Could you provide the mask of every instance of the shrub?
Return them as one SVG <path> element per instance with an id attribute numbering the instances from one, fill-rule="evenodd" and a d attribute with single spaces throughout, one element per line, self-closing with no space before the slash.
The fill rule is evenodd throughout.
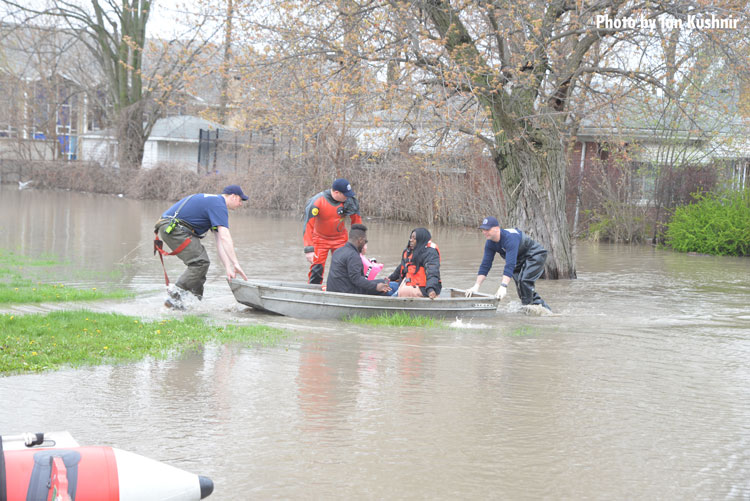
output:
<path id="1" fill-rule="evenodd" d="M 677 208 L 668 226 L 666 244 L 678 251 L 720 255 L 743 256 L 750 255 L 750 191 L 742 192 L 726 192 L 718 194 L 710 194 L 694 195 L 695 203 Z"/>
<path id="2" fill-rule="evenodd" d="M 136 171 L 132 181 L 126 189 L 126 194 L 130 197 L 138 199 L 163 200 L 167 201 L 178 200 L 187 195 L 196 191 L 195 188 L 201 176 L 192 171 L 165 164 L 160 164 L 151 169 L 140 169 Z"/>
<path id="3" fill-rule="evenodd" d="M 221 172 L 198 173 L 179 165 L 165 162 L 148 169 L 121 170 L 89 162 L 0 162 L 0 177 L 4 182 L 33 181 L 36 188 L 59 188 L 98 193 L 123 194 L 129 198 L 155 200 L 172 203 L 192 193 L 219 193 L 227 184 L 240 184 L 250 199 L 243 206 L 248 210 L 258 209 L 292 211 L 300 216 L 307 200 L 317 193 L 329 187 L 335 177 L 347 177 L 360 197 L 360 212 L 368 217 L 413 221 L 428 225 L 435 223 L 473 225 L 488 213 L 503 217 L 502 192 L 497 171 L 493 164 L 476 151 L 461 157 L 424 157 L 396 152 L 381 158 L 367 158 L 348 153 L 341 166 L 327 163 L 317 163 L 315 155 L 290 159 L 257 158 L 247 165 L 222 166 Z"/>
<path id="4" fill-rule="evenodd" d="M 645 241 L 646 236 L 650 229 L 648 225 L 648 207 L 632 203 L 611 200 L 603 203 L 596 209 L 584 211 L 589 219 L 589 224 L 587 234 L 588 239 L 595 241 L 602 240 L 612 242 L 639 243 Z"/>

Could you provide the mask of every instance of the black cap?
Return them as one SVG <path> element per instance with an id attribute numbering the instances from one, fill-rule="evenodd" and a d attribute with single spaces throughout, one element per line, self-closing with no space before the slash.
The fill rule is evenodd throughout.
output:
<path id="1" fill-rule="evenodd" d="M 244 201 L 248 200 L 248 196 L 246 196 L 239 185 L 230 185 L 223 188 L 222 194 L 234 195 L 238 195 Z"/>
<path id="2" fill-rule="evenodd" d="M 494 227 L 499 227 L 499 223 L 497 219 L 494 217 L 490 216 L 483 219 L 482 223 L 479 227 L 479 228 L 484 230 L 488 230 Z"/>
<path id="3" fill-rule="evenodd" d="M 347 180 L 343 178 L 339 178 L 334 181 L 332 185 L 332 189 L 343 193 L 347 197 L 352 197 L 356 195 L 352 188 L 350 184 Z"/>
<path id="4" fill-rule="evenodd" d="M 207 497 L 214 491 L 214 486 L 213 482 L 210 478 L 203 476 L 198 476 L 201 496 L 201 500 Z"/>

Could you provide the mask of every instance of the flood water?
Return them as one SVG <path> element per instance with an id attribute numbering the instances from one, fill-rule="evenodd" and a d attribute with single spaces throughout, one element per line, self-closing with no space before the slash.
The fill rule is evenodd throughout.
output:
<path id="1" fill-rule="evenodd" d="M 515 291 L 511 291 L 494 318 L 437 328 L 371 328 L 334 321 L 303 321 L 257 313 L 233 301 L 210 236 L 205 241 L 212 260 L 204 301 L 193 311 L 218 323 L 267 324 L 288 329 L 291 334 L 275 346 L 216 345 L 170 360 L 0 377 L 0 434 L 68 429 L 83 445 L 113 445 L 213 478 L 216 488 L 210 499 L 456 499 L 460 498 L 531 499 L 750 499 L 750 259 L 692 256 L 654 248 L 578 243 L 577 281 L 539 281 L 536 287 L 557 315 L 540 317 L 523 316 Z M 152 225 L 169 204 L 66 192 L 26 190 L 0 186 L 0 247 L 35 257 L 51 253 L 64 261 L 65 283 L 82 287 L 118 287 L 134 290 L 136 299 L 84 305 L 94 311 L 114 311 L 151 319 L 182 315 L 163 308 L 163 272 L 152 252 Z M 292 216 L 250 211 L 230 214 L 230 226 L 240 260 L 249 277 L 304 280 L 307 270 L 301 243 L 302 221 Z M 441 250 L 443 286 L 472 286 L 482 254 L 483 238 L 479 230 L 444 227 L 430 228 Z M 393 269 L 414 225 L 368 220 L 369 254 Z M 2 313 L 48 311 L 61 305 L 3 306 Z M 494 292 L 503 268 L 499 257 L 482 291 Z M 169 277 L 175 280 L 183 268 L 177 258 L 167 258 Z"/>

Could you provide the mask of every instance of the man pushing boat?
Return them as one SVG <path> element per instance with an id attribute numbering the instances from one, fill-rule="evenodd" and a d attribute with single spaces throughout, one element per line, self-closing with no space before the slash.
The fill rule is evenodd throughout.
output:
<path id="1" fill-rule="evenodd" d="M 229 229 L 228 218 L 228 210 L 238 209 L 247 198 L 239 185 L 229 185 L 223 189 L 222 194 L 194 194 L 180 200 L 164 212 L 155 226 L 156 236 L 154 250 L 162 255 L 175 255 L 186 264 L 187 268 L 179 278 L 174 289 L 168 289 L 169 296 L 164 303 L 166 307 L 184 309 L 183 300 L 187 291 L 200 300 L 203 295 L 206 278 L 210 263 L 208 253 L 199 240 L 210 230 L 215 236 L 217 252 L 226 271 L 227 279 L 233 279 L 238 275 L 247 280 L 246 276 L 238 261 Z M 159 237 L 172 249 L 171 254 L 163 250 Z M 169 281 L 165 272 L 165 280 L 169 287 Z"/>
<path id="2" fill-rule="evenodd" d="M 466 296 L 470 296 L 477 292 L 491 269 L 495 254 L 500 254 L 505 260 L 505 265 L 501 282 L 495 296 L 501 300 L 505 297 L 511 278 L 515 281 L 518 295 L 524 308 L 543 308 L 551 312 L 551 308 L 547 304 L 535 290 L 535 283 L 542 275 L 547 255 L 547 251 L 544 247 L 517 228 L 500 229 L 498 220 L 494 217 L 485 217 L 479 227 L 486 238 L 483 258 L 478 273 L 475 284 L 467 290 Z"/>

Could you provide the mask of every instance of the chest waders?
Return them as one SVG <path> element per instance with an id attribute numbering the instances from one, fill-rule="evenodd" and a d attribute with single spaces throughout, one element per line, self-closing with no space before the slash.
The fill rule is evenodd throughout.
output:
<path id="1" fill-rule="evenodd" d="M 164 263 L 163 256 L 177 255 L 181 252 L 190 244 L 191 240 L 190 238 L 185 239 L 173 252 L 168 252 L 163 249 L 163 242 L 158 235 L 158 222 L 155 230 L 154 246 L 153 251 L 155 256 L 158 252 L 164 272 L 164 277 L 167 288 L 170 284 Z M 174 215 L 169 218 L 169 224 L 165 230 L 166 233 L 171 233 L 177 224 L 184 224 L 177 217 L 180 211 L 185 205 L 194 195 L 191 195 L 179 206 Z"/>

